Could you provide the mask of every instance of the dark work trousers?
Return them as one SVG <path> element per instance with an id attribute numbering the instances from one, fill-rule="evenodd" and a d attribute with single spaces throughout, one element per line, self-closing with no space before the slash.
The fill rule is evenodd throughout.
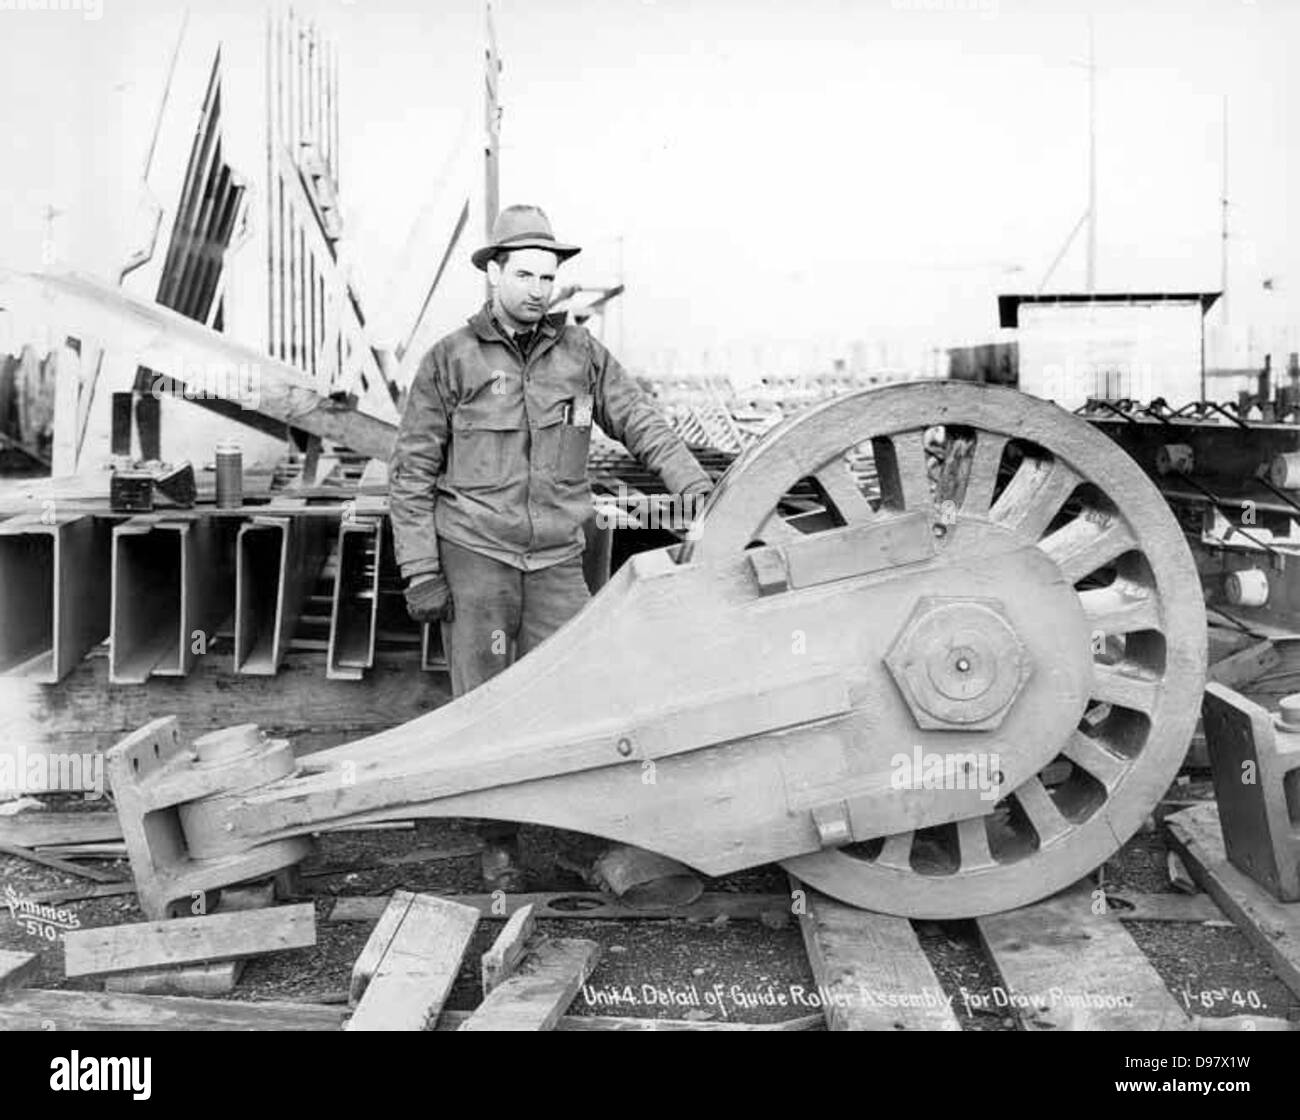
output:
<path id="1" fill-rule="evenodd" d="M 530 652 L 581 610 L 591 596 L 584 578 L 581 555 L 547 568 L 527 572 L 442 539 L 438 544 L 442 567 L 453 605 L 453 622 L 441 624 L 443 644 L 450 666 L 453 697 L 460 697 L 508 667 L 514 659 Z M 496 845 L 513 841 L 519 829 L 515 822 L 481 821 L 478 830 L 485 843 Z"/>

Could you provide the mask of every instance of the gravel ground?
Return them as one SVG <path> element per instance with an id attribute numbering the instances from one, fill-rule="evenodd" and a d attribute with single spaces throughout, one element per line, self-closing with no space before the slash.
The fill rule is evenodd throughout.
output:
<path id="1" fill-rule="evenodd" d="M 771 1022 L 814 1013 L 816 1007 L 799 1002 L 815 987 L 796 922 L 650 920 L 626 921 L 565 919 L 538 923 L 545 934 L 594 939 L 603 947 L 599 965 L 570 1008 L 570 1014 Z M 419 835 L 412 830 L 335 834 L 321 837 L 315 854 L 300 867 L 300 897 L 316 902 L 319 938 L 316 947 L 252 959 L 230 999 L 338 1002 L 344 998 L 352 965 L 370 933 L 368 924 L 327 920 L 337 897 L 388 894 L 397 888 L 435 893 L 480 893 L 474 833 L 466 822 L 437 822 Z M 1300 1004 L 1238 930 L 1195 923 L 1128 922 L 1127 927 L 1180 1003 L 1194 1014 L 1209 1016 L 1255 1013 L 1300 1020 Z M 989 992 L 1000 980 L 981 947 L 975 922 L 916 922 L 917 935 L 965 1030 L 1011 1030 L 1018 1024 L 1008 1012 L 967 1010 L 959 990 Z M 1159 893 L 1169 891 L 1163 835 L 1141 831 L 1103 870 L 1106 887 Z M 556 865 L 561 838 L 548 830 L 524 827 L 523 840 L 530 890 L 555 891 L 589 889 L 575 874 Z M 64 980 L 61 945 L 28 934 L 0 907 L 0 947 L 40 953 L 41 971 L 35 987 L 97 989 L 101 980 Z M 9 886 L 20 896 L 84 882 L 16 859 L 0 858 L 0 891 Z M 478 958 L 500 930 L 501 919 L 483 920 L 447 1006 L 468 1011 L 479 1003 Z M 66 904 L 84 928 L 144 920 L 132 895 Z M 789 888 L 780 868 L 766 867 L 706 883 L 707 890 L 782 894 Z M 451 858 L 395 864 L 382 862 L 421 849 L 467 852 Z M 1206 793 L 1203 782 L 1175 786 L 1170 797 L 1189 798 Z M 96 866 L 128 875 L 126 863 L 97 861 Z M 785 993 L 787 1006 L 773 1005 Z"/>

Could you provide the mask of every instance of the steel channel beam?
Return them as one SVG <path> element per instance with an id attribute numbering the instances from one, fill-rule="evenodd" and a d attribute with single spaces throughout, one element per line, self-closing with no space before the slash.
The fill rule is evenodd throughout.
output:
<path id="1" fill-rule="evenodd" d="M 255 516 L 240 528 L 237 540 L 234 658 L 236 672 L 251 675 L 274 675 L 278 670 L 300 617 L 302 606 L 324 564 L 328 525 L 319 517 Z"/>
<path id="2" fill-rule="evenodd" d="M 327 669 L 327 678 L 359 680 L 373 664 L 376 640 L 382 522 L 380 518 L 360 517 L 342 521 L 339 528 L 337 564 L 333 594 Z"/>
<path id="3" fill-rule="evenodd" d="M 210 646 L 217 627 L 229 613 L 233 589 L 232 543 L 236 523 L 228 519 L 169 520 L 161 515 L 145 515 L 127 520 L 113 528 L 110 678 L 111 683 L 143 683 L 150 675 L 185 676 L 191 671 L 199 652 Z"/>
<path id="4" fill-rule="evenodd" d="M 0 672 L 49 684 L 62 680 L 93 646 L 105 639 L 109 632 L 109 589 L 103 575 L 109 564 L 110 533 L 108 524 L 88 515 L 48 516 L 34 513 L 0 521 Z"/>

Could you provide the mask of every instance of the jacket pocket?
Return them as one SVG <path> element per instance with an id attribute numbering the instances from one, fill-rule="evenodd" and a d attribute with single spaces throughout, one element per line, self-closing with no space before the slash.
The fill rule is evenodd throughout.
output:
<path id="1" fill-rule="evenodd" d="M 452 432 L 447 470 L 447 482 L 453 487 L 465 490 L 502 487 L 527 467 L 521 461 L 520 422 L 516 419 L 461 409 L 452 414 Z"/>
<path id="2" fill-rule="evenodd" d="M 591 427 L 563 423 L 559 426 L 560 434 L 555 475 L 558 482 L 574 485 L 586 482 L 588 457 L 591 432 Z"/>

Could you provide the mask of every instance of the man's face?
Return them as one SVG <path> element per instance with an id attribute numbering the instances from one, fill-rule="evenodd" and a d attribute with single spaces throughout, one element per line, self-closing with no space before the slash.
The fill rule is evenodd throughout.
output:
<path id="1" fill-rule="evenodd" d="M 558 264 L 557 254 L 541 249 L 530 248 L 512 251 L 502 266 L 493 261 L 488 264 L 489 278 L 495 285 L 501 308 L 507 316 L 518 324 L 531 326 L 542 318 L 549 307 Z"/>

